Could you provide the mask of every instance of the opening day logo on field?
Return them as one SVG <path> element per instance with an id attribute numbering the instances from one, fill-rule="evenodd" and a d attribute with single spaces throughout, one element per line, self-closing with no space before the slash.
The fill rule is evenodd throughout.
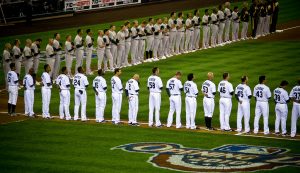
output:
<path id="1" fill-rule="evenodd" d="M 150 153 L 155 154 L 147 161 L 158 167 L 180 171 L 197 172 L 234 172 L 247 171 L 268 170 L 286 166 L 300 166 L 300 155 L 284 154 L 289 151 L 288 149 L 269 147 L 259 146 L 255 146 L 236 144 L 226 145 L 209 150 L 194 148 L 188 148 L 181 146 L 183 145 L 168 143 L 154 143 L 150 142 L 148 143 L 138 143 L 128 144 L 112 148 L 113 149 L 121 149 L 125 151 L 131 152 Z"/>

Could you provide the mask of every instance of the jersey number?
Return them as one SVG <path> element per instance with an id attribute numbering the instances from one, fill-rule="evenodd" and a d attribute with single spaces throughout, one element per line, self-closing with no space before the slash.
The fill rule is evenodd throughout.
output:
<path id="1" fill-rule="evenodd" d="M 296 100 L 300 100 L 300 93 L 294 93 L 295 97 Z"/>
<path id="2" fill-rule="evenodd" d="M 256 97 L 262 98 L 263 96 L 262 91 L 257 91 L 256 93 Z"/>
<path id="3" fill-rule="evenodd" d="M 98 88 L 98 82 L 95 82 L 95 88 Z"/>
<path id="4" fill-rule="evenodd" d="M 11 77 L 9 75 L 7 79 L 8 83 L 11 82 Z"/>
<path id="5" fill-rule="evenodd" d="M 243 97 L 244 96 L 242 91 L 238 91 L 237 95 L 239 96 L 237 97 Z"/>
<path id="6" fill-rule="evenodd" d="M 204 93 L 208 93 L 208 87 L 204 86 L 203 87 L 203 91 Z"/>
<path id="7" fill-rule="evenodd" d="M 189 87 L 184 87 L 185 91 L 185 93 L 190 93 Z"/>
<path id="8" fill-rule="evenodd" d="M 80 87 L 80 80 L 74 80 L 74 84 L 75 86 L 79 85 Z"/>
<path id="9" fill-rule="evenodd" d="M 221 93 L 226 93 L 226 91 L 225 87 L 221 87 L 220 90 Z"/>
<path id="10" fill-rule="evenodd" d="M 280 95 L 276 94 L 273 96 L 275 96 L 275 100 L 276 102 L 280 102 Z"/>
<path id="11" fill-rule="evenodd" d="M 155 89 L 155 83 L 153 82 L 149 82 L 149 88 L 151 89 Z"/>
<path id="12" fill-rule="evenodd" d="M 174 89 L 175 85 L 176 84 L 169 84 L 169 89 L 172 90 Z"/>

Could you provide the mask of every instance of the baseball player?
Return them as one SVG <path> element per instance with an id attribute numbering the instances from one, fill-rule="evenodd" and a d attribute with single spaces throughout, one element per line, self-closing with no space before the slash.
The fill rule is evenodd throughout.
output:
<path id="1" fill-rule="evenodd" d="M 109 37 L 111 44 L 111 52 L 113 59 L 113 67 L 116 68 L 117 66 L 118 51 L 117 49 L 118 41 L 116 37 L 117 35 L 115 31 L 116 29 L 115 25 L 110 25 L 109 33 Z"/>
<path id="2" fill-rule="evenodd" d="M 169 18 L 165 17 L 162 24 L 163 28 L 164 28 L 162 32 L 163 36 L 162 43 L 162 53 L 160 53 L 164 56 L 162 57 L 168 58 L 166 57 L 171 57 L 170 48 L 169 43 L 170 45 L 170 37 L 169 39 L 170 31 L 170 26 L 168 24 L 168 19 Z"/>
<path id="3" fill-rule="evenodd" d="M 131 32 L 131 63 L 132 65 L 136 65 L 140 64 L 139 60 L 138 59 L 138 48 L 139 38 L 138 34 L 139 30 L 137 27 L 138 27 L 138 21 L 136 20 L 132 22 L 132 26 L 133 25 L 130 30 Z"/>
<path id="4" fill-rule="evenodd" d="M 195 120 L 197 105 L 197 100 L 196 100 L 198 93 L 197 85 L 193 82 L 194 78 L 194 77 L 193 73 L 189 73 L 191 74 L 188 74 L 187 79 L 188 81 L 185 82 L 184 87 L 184 91 L 186 95 L 185 101 L 186 107 L 186 128 L 189 129 L 196 129 Z"/>
<path id="5" fill-rule="evenodd" d="M 8 83 L 8 93 L 9 97 L 8 104 L 8 115 L 12 116 L 16 116 L 16 112 L 15 112 L 18 95 L 18 86 L 19 80 L 18 76 L 16 72 L 16 68 L 14 63 L 11 63 L 10 66 L 10 70 L 7 74 L 6 79 Z"/>
<path id="6" fill-rule="evenodd" d="M 53 39 L 50 38 L 46 47 L 46 61 L 48 65 L 49 65 L 51 70 L 49 72 L 50 77 L 53 78 L 54 74 L 53 70 L 52 69 L 54 68 L 55 60 L 56 52 L 54 51 L 53 44 Z"/>
<path id="7" fill-rule="evenodd" d="M 264 31 L 266 16 L 266 9 L 264 4 L 262 3 L 260 3 L 259 6 L 259 19 L 257 29 L 257 37 L 264 36 Z"/>
<path id="8" fill-rule="evenodd" d="M 218 37 L 218 45 L 223 46 L 224 46 L 223 41 L 223 36 L 225 25 L 225 20 L 226 22 L 224 11 L 223 13 L 224 8 L 223 10 L 223 5 L 219 5 L 218 9 L 218 13 L 217 14 L 219 17 L 219 22 Z"/>
<path id="9" fill-rule="evenodd" d="M 21 42 L 19 41 L 21 40 L 17 39 L 14 41 L 14 45 L 12 49 L 13 59 L 12 57 L 12 62 L 15 63 L 16 72 L 19 76 L 20 75 L 21 69 L 22 55 L 22 51 L 20 47 Z"/>
<path id="10" fill-rule="evenodd" d="M 298 79 L 297 84 L 291 91 L 289 96 L 290 98 L 293 102 L 292 114 L 291 121 L 291 137 L 295 137 L 296 136 L 297 124 L 298 117 L 300 116 L 300 79 Z"/>
<path id="11" fill-rule="evenodd" d="M 275 134 L 278 135 L 280 134 L 279 126 L 281 125 L 282 136 L 286 136 L 287 134 L 286 128 L 286 124 L 288 113 L 288 108 L 287 103 L 290 102 L 288 92 L 284 89 L 287 87 L 288 83 L 287 81 L 283 80 L 280 85 L 279 87 L 274 90 L 274 98 L 276 106 L 275 107 L 276 116 L 275 125 Z"/>
<path id="12" fill-rule="evenodd" d="M 138 54 L 139 60 L 140 62 L 144 62 L 145 45 L 146 41 L 145 42 L 146 38 L 145 27 L 147 24 L 146 20 L 145 22 L 144 20 L 141 24 L 141 26 L 140 24 L 138 28 L 139 30 L 138 34 L 139 36 L 139 41 Z"/>
<path id="13" fill-rule="evenodd" d="M 238 102 L 237 121 L 237 132 L 242 132 L 242 119 L 244 116 L 244 132 L 246 133 L 250 133 L 250 127 L 249 123 L 250 119 L 250 100 L 252 96 L 251 90 L 249 86 L 247 85 L 248 81 L 248 77 L 247 76 L 243 76 L 241 79 L 241 81 L 242 83 L 237 86 L 235 90 L 235 96 Z"/>
<path id="14" fill-rule="evenodd" d="M 177 24 L 176 25 L 177 30 L 176 41 L 176 54 L 178 55 L 182 53 L 183 53 L 184 49 L 184 42 L 185 28 L 184 26 L 185 22 L 183 18 L 183 14 L 184 13 L 180 12 L 178 13 L 178 17 L 176 21 Z"/>
<path id="15" fill-rule="evenodd" d="M 110 69 L 109 67 L 109 71 L 113 71 L 114 70 L 113 65 L 113 58 L 111 52 L 111 43 L 109 37 L 109 30 L 107 29 L 104 30 L 105 35 L 103 37 L 103 41 L 105 44 L 105 50 L 104 57 L 105 55 L 104 64 L 104 69 L 106 72 L 107 68 L 107 60 L 108 58 Z"/>
<path id="16" fill-rule="evenodd" d="M 149 120 L 148 124 L 150 128 L 151 127 L 153 126 L 153 122 L 154 108 L 155 110 L 155 126 L 159 128 L 160 127 L 162 127 L 162 125 L 160 121 L 160 115 L 161 97 L 161 92 L 163 88 L 163 84 L 161 79 L 159 76 L 159 69 L 158 67 L 154 67 L 152 70 L 152 75 L 148 78 L 147 83 L 147 87 L 149 91 Z"/>
<path id="17" fill-rule="evenodd" d="M 103 40 L 104 33 L 103 30 L 98 30 L 97 45 L 97 49 L 98 65 L 98 70 L 101 69 L 102 69 L 102 63 L 104 58 L 105 48 L 105 44 Z"/>
<path id="18" fill-rule="evenodd" d="M 278 19 L 279 7 L 279 2 L 277 0 L 273 0 L 272 3 L 273 12 L 271 21 L 272 21 L 270 28 L 270 32 L 272 33 L 276 32 L 276 27 Z"/>
<path id="19" fill-rule="evenodd" d="M 253 2 L 250 7 L 250 14 L 251 20 L 252 38 L 257 39 L 258 24 L 259 20 L 259 10 L 258 6 L 257 1 L 253 1 Z"/>
<path id="20" fill-rule="evenodd" d="M 161 18 L 158 18 L 156 24 L 154 26 L 154 40 L 153 57 L 153 61 L 158 61 L 161 55 L 160 54 L 162 47 L 162 35 L 163 25 L 161 25 L 162 21 Z"/>
<path id="21" fill-rule="evenodd" d="M 230 9 L 230 2 L 226 2 L 225 5 L 224 16 L 225 14 L 225 33 L 224 40 L 226 43 L 230 43 L 229 35 L 231 22 L 232 14 L 231 10 Z"/>
<path id="22" fill-rule="evenodd" d="M 256 85 L 254 89 L 253 94 L 255 98 L 256 102 L 255 114 L 254 125 L 254 133 L 257 134 L 259 129 L 259 120 L 261 115 L 263 115 L 264 127 L 264 134 L 267 135 L 269 134 L 268 120 L 269 116 L 269 106 L 268 101 L 269 101 L 271 97 L 271 93 L 269 87 L 265 85 L 266 81 L 266 77 L 264 76 L 260 76 L 259 79 L 259 84 Z"/>
<path id="23" fill-rule="evenodd" d="M 60 67 L 61 57 L 62 51 L 61 53 L 62 45 L 59 41 L 60 41 L 60 34 L 56 33 L 54 34 L 53 47 L 55 54 L 56 52 L 55 59 L 55 63 L 53 68 L 51 69 L 53 69 L 52 76 L 54 80 L 56 79 L 59 73 Z"/>
<path id="24" fill-rule="evenodd" d="M 208 72 L 207 77 L 208 79 L 202 84 L 202 88 L 201 89 L 204 96 L 203 101 L 204 114 L 205 118 L 205 123 L 208 130 L 214 130 L 214 129 L 211 124 L 212 120 L 213 112 L 214 114 L 214 109 L 215 105 L 214 98 L 216 94 L 216 85 L 213 83 L 214 75 L 212 72 Z"/>
<path id="25" fill-rule="evenodd" d="M 241 36 L 241 40 L 243 40 L 248 39 L 247 35 L 248 29 L 249 17 L 250 17 L 247 6 L 246 6 L 242 9 L 241 14 L 242 27 Z"/>
<path id="26" fill-rule="evenodd" d="M 139 76 L 140 75 L 136 74 L 131 78 L 133 79 L 129 79 L 126 84 L 125 89 L 126 96 L 128 100 L 129 104 L 128 120 L 128 124 L 134 126 L 139 126 L 139 124 L 137 122 L 137 116 L 139 104 L 138 93 L 139 95 Z"/>
<path id="27" fill-rule="evenodd" d="M 82 37 L 83 34 L 82 29 L 78 29 L 77 32 L 77 34 L 74 40 L 74 43 L 76 48 L 75 52 L 76 56 L 76 62 L 75 71 L 77 74 L 78 70 L 77 72 L 78 67 L 82 66 L 83 61 L 84 47 L 84 41 Z"/>
<path id="28" fill-rule="evenodd" d="M 61 70 L 61 74 L 57 77 L 56 82 L 60 90 L 60 94 L 59 92 L 60 98 L 59 113 L 60 119 L 62 119 L 71 120 L 70 111 L 69 113 L 70 99 L 70 80 L 68 76 L 67 77 L 68 72 L 66 67 L 64 65 Z"/>
<path id="29" fill-rule="evenodd" d="M 205 13 L 203 17 L 202 17 L 203 33 L 203 39 L 202 48 L 205 49 L 210 48 L 209 44 L 210 30 L 209 24 L 211 19 L 210 15 L 209 17 L 208 9 L 205 9 Z"/>
<path id="30" fill-rule="evenodd" d="M 121 69 L 116 68 L 114 72 L 115 75 L 111 78 L 112 97 L 112 123 L 118 125 L 120 122 L 120 114 L 122 103 L 122 98 L 123 88 L 122 83 L 120 77 L 120 76 L 122 73 Z"/>
<path id="31" fill-rule="evenodd" d="M 75 89 L 75 97 L 74 116 L 74 120 L 76 121 L 78 120 L 79 108 L 81 104 L 81 121 L 84 122 L 87 120 L 86 113 L 86 107 L 87 99 L 86 88 L 88 87 L 89 83 L 86 76 L 84 75 L 84 71 L 82 67 L 78 67 L 77 71 L 79 72 L 74 76 L 73 83 L 73 85 Z"/>
<path id="32" fill-rule="evenodd" d="M 168 25 L 170 28 L 170 38 L 169 36 L 170 42 L 170 51 L 171 55 L 174 55 L 175 53 L 176 38 L 177 34 L 177 30 L 176 26 L 177 22 L 175 18 L 176 18 L 176 14 L 175 12 L 171 12 L 170 17 L 168 21 Z"/>
<path id="33" fill-rule="evenodd" d="M 232 103 L 231 99 L 234 93 L 233 87 L 231 83 L 227 80 L 229 80 L 229 73 L 225 72 L 224 74 L 223 72 L 223 80 L 219 83 L 218 87 L 218 91 L 220 94 L 220 99 L 219 103 L 220 111 L 220 129 L 224 131 L 232 131 L 230 127 L 229 121 L 231 112 L 232 104 Z"/>
<path id="34" fill-rule="evenodd" d="M 121 29 L 117 34 L 116 38 L 118 41 L 118 45 L 117 49 L 118 53 L 117 63 L 117 67 L 122 67 L 126 65 L 125 62 L 125 34 L 126 27 L 123 25 L 122 24 Z"/>
<path id="35" fill-rule="evenodd" d="M 168 115 L 167 126 L 167 127 L 171 127 L 173 120 L 173 115 L 176 110 L 176 128 L 181 128 L 181 91 L 183 91 L 183 87 L 181 82 L 180 79 L 182 74 L 180 73 L 182 72 L 177 72 L 174 77 L 173 77 L 167 81 L 166 89 L 169 97 L 170 103 L 170 110 Z"/>
<path id="36" fill-rule="evenodd" d="M 193 49 L 195 50 L 201 48 L 199 47 L 200 37 L 200 24 L 201 20 L 199 10 L 197 9 L 195 10 L 194 11 L 194 15 L 193 19 L 194 23 L 194 29 L 193 42 L 194 40 L 193 45 Z"/>
<path id="37" fill-rule="evenodd" d="M 72 73 L 72 64 L 74 56 L 74 51 L 75 47 L 73 42 L 71 42 L 72 38 L 71 35 L 67 35 L 65 45 L 65 61 L 66 65 L 67 75 L 69 78 L 73 78 Z"/>
<path id="38" fill-rule="evenodd" d="M 239 25 L 240 19 L 238 9 L 237 5 L 236 7 L 235 5 L 234 10 L 232 13 L 232 41 L 235 42 L 235 41 L 239 41 L 238 37 L 239 31 Z"/>
<path id="39" fill-rule="evenodd" d="M 25 74 L 27 74 L 28 73 L 30 68 L 32 68 L 33 64 L 33 58 L 31 48 L 32 41 L 30 39 L 26 39 L 26 44 L 23 51 L 23 54 L 25 58 L 24 63 L 25 70 Z"/>
<path id="40" fill-rule="evenodd" d="M 33 79 L 34 69 L 32 68 L 30 68 L 28 73 L 25 76 L 23 80 L 24 90 L 24 94 L 25 112 L 25 116 L 34 117 L 35 115 L 33 111 L 34 99 L 35 81 L 34 77 Z"/>
<path id="41" fill-rule="evenodd" d="M 192 46 L 194 35 L 194 27 L 195 21 L 191 19 L 193 19 L 192 13 L 188 13 L 187 18 L 185 22 L 186 29 L 185 38 L 185 53 L 188 53 L 192 51 L 193 49 L 193 44 Z"/>
<path id="42" fill-rule="evenodd" d="M 145 32 L 147 37 L 146 40 L 147 45 L 146 48 L 146 61 L 148 62 L 152 62 L 153 53 L 154 41 L 154 34 L 155 28 L 153 27 L 154 21 L 154 19 L 153 18 L 149 18 L 148 23 L 145 28 Z"/>
<path id="43" fill-rule="evenodd" d="M 89 29 L 86 30 L 87 35 L 85 40 L 86 44 L 86 73 L 87 75 L 91 75 L 93 74 L 91 68 L 91 62 L 93 50 L 93 46 L 94 38 L 92 38 L 93 34 L 93 32 Z"/>
<path id="44" fill-rule="evenodd" d="M 40 46 L 42 42 L 42 39 L 39 38 L 37 39 L 32 43 L 31 48 L 33 55 L 33 63 L 34 73 L 36 74 L 38 71 L 39 64 L 40 52 Z"/>
<path id="45" fill-rule="evenodd" d="M 219 25 L 218 14 L 217 14 L 218 12 L 216 8 L 214 8 L 212 13 L 210 17 L 211 17 L 211 32 L 212 30 L 211 39 L 211 45 L 212 47 L 216 47 L 217 43 L 217 37 Z"/>
<path id="46" fill-rule="evenodd" d="M 126 21 L 124 25 L 126 27 L 125 32 L 125 58 L 124 63 L 125 65 L 123 66 L 130 66 L 132 65 L 128 63 L 128 57 L 131 46 L 131 37 L 130 28 L 131 26 L 129 21 Z"/>
<path id="47" fill-rule="evenodd" d="M 270 32 L 270 30 L 271 18 L 273 14 L 273 10 L 271 1 L 268 1 L 266 5 L 267 10 L 266 17 L 264 32 L 267 36 Z"/>
<path id="48" fill-rule="evenodd" d="M 51 94 L 52 82 L 50 75 L 51 68 L 50 65 L 46 64 L 44 66 L 44 72 L 43 72 L 41 77 L 42 81 L 42 113 L 42 117 L 47 119 L 51 119 L 51 117 L 49 111 L 49 107 L 51 98 Z"/>
<path id="49" fill-rule="evenodd" d="M 12 59 L 11 58 L 11 45 L 10 43 L 6 43 L 5 46 L 3 53 L 3 66 L 5 79 L 6 85 L 6 89 L 8 89 L 8 82 L 6 77 L 8 72 L 10 71 L 10 64 Z"/>
<path id="50" fill-rule="evenodd" d="M 103 77 L 104 73 L 102 69 L 99 69 L 98 71 L 98 75 L 93 81 L 93 88 L 95 93 L 96 113 L 96 122 L 100 123 L 104 123 L 105 122 L 104 117 L 104 112 L 106 104 L 106 96 L 107 86 L 106 81 Z"/>

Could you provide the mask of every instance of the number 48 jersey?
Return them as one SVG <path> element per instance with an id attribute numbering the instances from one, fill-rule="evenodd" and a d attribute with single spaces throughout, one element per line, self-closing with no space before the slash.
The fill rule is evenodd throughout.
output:
<path id="1" fill-rule="evenodd" d="M 268 86 L 267 86 L 263 84 L 259 84 L 255 86 L 254 89 L 253 94 L 257 101 L 268 102 L 268 100 L 271 96 L 271 92 Z"/>
<path id="2" fill-rule="evenodd" d="M 157 76 L 153 75 L 152 75 L 148 78 L 147 87 L 148 87 L 150 92 L 159 93 L 161 93 L 161 89 L 163 86 L 163 84 L 161 78 Z"/>

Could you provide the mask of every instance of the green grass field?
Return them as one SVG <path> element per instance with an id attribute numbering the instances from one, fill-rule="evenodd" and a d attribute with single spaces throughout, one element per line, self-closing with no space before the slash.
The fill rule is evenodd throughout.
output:
<path id="1" fill-rule="evenodd" d="M 210 149 L 226 144 L 245 144 L 289 148 L 291 153 L 300 154 L 299 141 L 269 139 L 223 134 L 200 133 L 192 131 L 180 131 L 163 129 L 130 127 L 126 126 L 114 126 L 110 124 L 99 125 L 90 123 L 86 124 L 75 122 L 49 121 L 38 119 L 33 119 L 22 122 L 0 125 L 0 172 L 171 172 L 170 170 L 157 168 L 146 162 L 152 154 L 130 153 L 119 150 L 109 150 L 113 147 L 129 143 L 142 142 L 164 142 L 181 144 L 186 147 L 192 147 L 204 149 Z M 151 70 L 155 65 L 160 68 L 161 77 L 164 84 L 179 70 L 183 73 L 182 82 L 186 81 L 186 75 L 191 72 L 195 74 L 197 84 L 199 89 L 208 71 L 214 72 L 216 85 L 222 78 L 222 72 L 230 72 L 232 85 L 237 86 L 240 82 L 241 75 L 248 75 L 251 89 L 257 84 L 259 75 L 266 74 L 269 86 L 273 91 L 283 79 L 291 82 L 287 89 L 289 92 L 295 84 L 296 79 L 300 77 L 299 63 L 300 41 L 274 41 L 248 40 L 220 47 L 172 57 L 172 58 L 153 63 L 148 63 L 137 66 L 122 69 L 123 73 L 121 77 L 123 84 L 136 73 L 140 74 L 140 98 L 138 118 L 139 121 L 148 121 L 148 93 L 146 85 L 147 78 L 151 74 Z M 281 5 L 279 23 L 284 23 L 300 19 L 300 11 L 296 9 L 299 5 L 300 1 L 286 0 L 280 0 Z M 27 38 L 33 38 L 40 37 L 44 40 L 52 36 L 53 32 L 48 32 L 0 38 L 1 48 L 4 42 L 10 41 L 17 37 L 24 41 Z M 94 94 L 91 86 L 87 89 L 88 95 L 87 115 L 91 118 L 95 117 L 95 107 Z M 58 112 L 59 98 L 58 89 L 54 88 L 52 94 L 50 113 L 57 116 Z M 166 123 L 169 104 L 167 94 L 162 92 L 161 121 Z M 196 124 L 204 127 L 202 96 L 197 98 L 197 107 Z M 34 112 L 41 114 L 41 88 L 36 86 Z M 111 119 L 111 91 L 110 86 L 107 93 L 107 105 L 105 111 L 105 119 Z M 231 127 L 236 128 L 237 101 L 233 99 L 233 107 L 230 120 Z M 219 127 L 219 108 L 218 103 L 219 97 L 217 94 L 213 123 L 213 127 Z M 273 133 L 275 120 L 274 103 L 270 101 L 270 113 L 269 124 Z M 127 120 L 128 106 L 127 100 L 123 97 L 121 119 Z M 300 172 L 297 167 L 284 167 L 273 170 L 275 172 Z M 255 100 L 251 100 L 251 114 L 250 125 L 253 130 Z M 59 30 L 63 38 L 68 34 L 75 34 L 76 28 Z M 103 29 L 107 24 L 88 26 L 82 26 L 82 28 Z M 292 106 L 290 103 L 287 124 L 287 128 L 290 132 L 290 116 Z M 185 123 L 185 108 L 183 95 L 182 115 L 182 122 Z M 70 112 L 72 116 L 74 103 L 72 88 Z M 108 73 L 104 76 L 109 84 L 112 73 Z M 89 80 L 90 84 L 95 76 L 91 76 Z M 1 70 L 0 76 L 3 80 L 3 71 Z M 42 66 L 38 76 L 42 75 Z M 20 89 L 19 96 L 24 95 Z M 115 22 L 117 26 L 123 22 Z M 95 58 L 92 66 L 96 66 Z M 0 84 L 4 85 L 2 79 Z M 260 126 L 262 128 L 262 119 Z"/>

